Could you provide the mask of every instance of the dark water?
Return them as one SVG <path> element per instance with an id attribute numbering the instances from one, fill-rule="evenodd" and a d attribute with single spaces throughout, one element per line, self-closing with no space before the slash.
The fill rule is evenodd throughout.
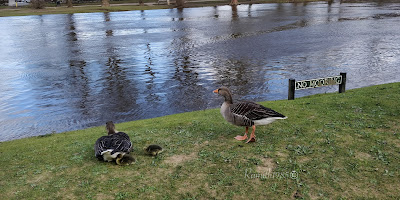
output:
<path id="1" fill-rule="evenodd" d="M 105 13 L 11 17 L 0 18 L 0 130 L 0 141 L 78 129 L 105 124 L 109 120 L 119 122 L 149 118 L 183 112 L 217 107 L 223 102 L 211 91 L 222 85 L 230 87 L 237 98 L 257 101 L 287 99 L 287 84 L 289 77 L 299 80 L 337 75 L 341 72 L 347 72 L 349 89 L 377 84 L 400 81 L 400 4 L 342 4 L 312 3 L 307 4 L 273 4 L 229 6 L 197 8 Z M 318 89 L 298 91 L 296 97 L 319 93 L 336 91 L 337 87 L 332 86 Z"/>

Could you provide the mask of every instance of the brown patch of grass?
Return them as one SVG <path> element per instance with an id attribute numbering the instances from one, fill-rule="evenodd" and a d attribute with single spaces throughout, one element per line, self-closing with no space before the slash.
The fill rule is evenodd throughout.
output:
<path id="1" fill-rule="evenodd" d="M 391 129 L 396 131 L 400 130 L 400 120 L 394 120 L 396 121 L 389 122 L 388 125 L 390 128 Z"/>
<path id="2" fill-rule="evenodd" d="M 207 182 L 205 183 L 205 187 L 204 187 L 208 193 L 209 193 L 211 197 L 215 197 L 217 195 L 216 190 L 211 189 L 211 188 Z"/>
<path id="3" fill-rule="evenodd" d="M 30 178 L 31 179 L 27 180 L 27 183 L 31 184 L 35 184 L 38 183 L 43 182 L 51 176 L 50 172 L 42 172 L 44 173 L 37 174 L 30 176 Z"/>
<path id="4" fill-rule="evenodd" d="M 66 189 L 68 188 L 60 188 L 60 189 L 57 193 L 57 197 L 58 197 L 62 199 L 76 199 L 77 197 L 70 192 L 69 189 L 71 188 Z"/>
<path id="5" fill-rule="evenodd" d="M 309 193 L 309 196 L 311 200 L 315 200 L 320 198 L 316 195 L 312 193 Z"/>
<path id="6" fill-rule="evenodd" d="M 170 164 L 176 166 L 184 163 L 195 158 L 196 157 L 196 153 L 194 152 L 188 155 L 174 155 L 165 159 L 164 162 L 168 164 Z"/>
<path id="7" fill-rule="evenodd" d="M 277 158 L 285 159 L 289 156 L 287 155 L 289 154 L 285 153 L 279 151 L 277 152 L 276 153 Z"/>
<path id="8" fill-rule="evenodd" d="M 355 154 L 355 158 L 363 161 L 368 160 L 370 160 L 372 156 L 370 154 L 363 152 L 356 152 Z"/>
<path id="9" fill-rule="evenodd" d="M 306 163 L 312 159 L 308 157 L 300 157 L 302 158 L 298 159 L 298 162 L 301 163 Z"/>
<path id="10" fill-rule="evenodd" d="M 183 182 L 184 185 L 180 186 L 178 190 L 176 191 L 180 194 L 192 193 L 191 192 L 191 191 L 195 191 L 198 188 L 204 188 L 210 195 L 215 197 L 216 195 L 215 191 L 211 190 L 207 182 L 201 181 L 206 179 L 206 174 L 201 174 L 195 173 L 197 174 L 190 173 L 188 179 L 193 180 L 192 184 L 185 184 L 187 183 Z M 193 181 L 194 179 L 196 181 Z"/>
<path id="11" fill-rule="evenodd" d="M 364 186 L 368 184 L 362 183 L 357 183 L 353 182 L 352 184 L 348 184 L 348 182 L 342 181 L 344 182 L 340 182 L 339 184 L 341 188 L 345 189 L 344 193 L 342 193 L 342 196 L 347 197 L 361 196 L 367 198 L 372 198 L 383 199 L 376 196 L 377 192 L 374 188 L 375 187 L 364 187 Z M 365 189 L 361 189 L 358 187 L 363 186 Z"/>
<path id="12" fill-rule="evenodd" d="M 101 194 L 97 194 L 95 199 L 100 200 L 107 200 L 115 198 L 113 196 L 100 193 Z"/>
<path id="13" fill-rule="evenodd" d="M 343 134 L 343 135 L 338 134 L 336 135 L 337 137 L 339 143 L 340 141 L 340 145 L 345 147 L 350 145 L 358 138 L 353 138 L 352 136 L 347 134 Z"/>
<path id="14" fill-rule="evenodd" d="M 394 142 L 394 146 L 398 148 L 400 148 L 400 142 L 397 140 L 392 141 Z"/>
<path id="15" fill-rule="evenodd" d="M 273 169 L 277 168 L 276 167 L 276 165 L 273 159 L 269 158 L 263 158 L 262 159 L 261 158 L 262 164 L 257 166 L 256 169 L 257 172 L 263 174 L 267 174 L 272 173 Z"/>

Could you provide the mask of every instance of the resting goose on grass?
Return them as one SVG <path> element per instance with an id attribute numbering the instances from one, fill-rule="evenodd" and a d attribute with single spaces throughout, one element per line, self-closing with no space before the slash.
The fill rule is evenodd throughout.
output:
<path id="1" fill-rule="evenodd" d="M 232 96 L 230 90 L 226 87 L 221 87 L 213 91 L 213 92 L 223 96 L 225 100 L 221 107 L 220 112 L 226 121 L 238 126 L 246 126 L 245 136 L 241 136 L 239 135 L 234 138 L 237 140 L 246 140 L 247 138 L 248 130 L 251 125 L 252 128 L 252 132 L 249 138 L 246 143 L 255 142 L 255 130 L 257 125 L 266 125 L 273 122 L 278 119 L 286 119 L 287 117 L 271 109 L 250 101 L 245 101 L 237 103 L 233 103 Z"/>
<path id="2" fill-rule="evenodd" d="M 115 130 L 114 122 L 110 121 L 106 123 L 106 128 L 108 132 L 108 136 L 103 136 L 98 139 L 94 145 L 95 155 L 99 160 L 107 161 L 109 162 L 115 160 L 118 165 L 129 165 L 136 160 L 129 154 L 132 150 L 133 146 L 128 135 L 123 132 L 119 132 Z"/>

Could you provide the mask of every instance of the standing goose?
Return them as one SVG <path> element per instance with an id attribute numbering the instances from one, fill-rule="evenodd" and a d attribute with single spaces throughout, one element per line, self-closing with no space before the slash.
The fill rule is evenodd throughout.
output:
<path id="1" fill-rule="evenodd" d="M 230 90 L 226 87 L 221 87 L 213 91 L 213 92 L 223 96 L 225 100 L 221 107 L 220 112 L 226 121 L 238 126 L 246 126 L 246 129 L 244 137 L 239 135 L 234 138 L 237 140 L 246 140 L 247 138 L 248 130 L 251 125 L 252 129 L 252 132 L 249 139 L 246 143 L 255 142 L 255 133 L 256 125 L 266 125 L 273 122 L 278 119 L 286 119 L 287 117 L 269 108 L 267 108 L 259 104 L 253 102 L 247 101 L 237 103 L 233 104 L 232 96 Z"/>
<path id="2" fill-rule="evenodd" d="M 108 132 L 108 136 L 103 136 L 98 139 L 94 145 L 95 155 L 99 160 L 107 161 L 109 162 L 115 160 L 118 165 L 129 165 L 136 160 L 128 153 L 132 152 L 133 146 L 128 135 L 125 133 L 116 131 L 114 123 L 110 121 L 106 123 L 106 128 Z"/>

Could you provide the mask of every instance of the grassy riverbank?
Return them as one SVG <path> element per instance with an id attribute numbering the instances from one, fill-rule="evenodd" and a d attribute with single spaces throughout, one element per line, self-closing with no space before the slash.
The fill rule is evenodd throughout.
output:
<path id="1" fill-rule="evenodd" d="M 41 15 L 50 14 L 61 14 L 82 13 L 105 12 L 127 11 L 136 10 L 166 9 L 175 7 L 174 2 L 170 5 L 166 5 L 166 1 L 162 1 L 162 4 L 158 5 L 157 2 L 159 1 L 144 0 L 145 4 L 144 6 L 139 6 L 138 0 L 127 0 L 123 1 L 112 1 L 110 7 L 101 7 L 101 2 L 94 3 L 80 4 L 75 5 L 71 8 L 69 8 L 64 5 L 55 8 L 55 4 L 47 4 L 47 7 L 40 9 L 34 9 L 29 6 L 19 6 L 18 8 L 5 6 L 0 6 L 0 17 L 11 16 Z M 229 5 L 230 0 L 191 0 L 193 1 L 188 0 L 185 5 L 187 7 L 201 7 L 208 6 L 225 5 Z M 271 3 L 297 3 L 321 1 L 322 0 L 255 0 L 251 1 L 240 1 L 240 4 L 244 4 Z"/>
<path id="2" fill-rule="evenodd" d="M 133 154 L 138 160 L 134 165 L 122 166 L 97 161 L 94 156 L 93 145 L 97 138 L 106 134 L 103 126 L 94 128 L 0 143 L 0 199 L 190 199 L 293 199 L 297 198 L 314 199 L 366 198 L 387 199 L 399 199 L 400 169 L 400 82 L 346 91 L 342 94 L 322 94 L 297 99 L 293 101 L 275 101 L 261 103 L 288 116 L 286 120 L 278 121 L 268 126 L 257 128 L 257 143 L 247 144 L 233 140 L 234 136 L 243 133 L 244 128 L 236 127 L 225 122 L 217 109 L 186 113 L 145 120 L 117 124 L 117 129 L 129 134 L 136 148 Z M 154 158 L 144 155 L 142 147 L 155 142 L 165 147 L 165 152 Z"/>

